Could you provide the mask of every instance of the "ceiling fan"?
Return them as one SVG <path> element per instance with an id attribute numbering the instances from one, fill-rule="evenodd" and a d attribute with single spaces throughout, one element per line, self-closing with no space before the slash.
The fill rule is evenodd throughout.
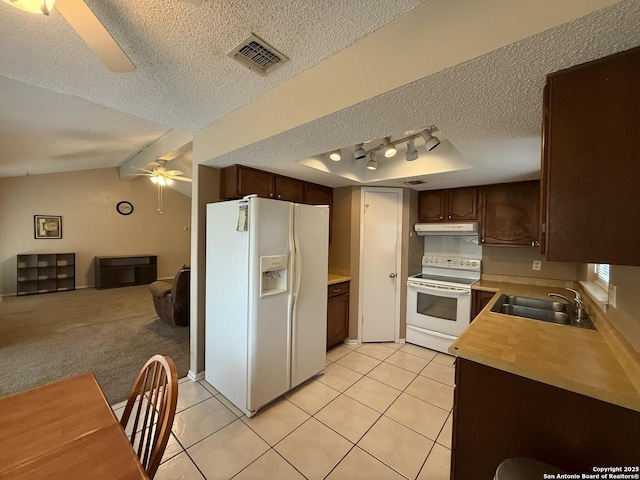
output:
<path id="1" fill-rule="evenodd" d="M 83 0 L 3 0 L 6 2 L 23 10 L 35 13 L 41 13 L 48 16 L 54 6 L 59 12 L 110 71 L 117 73 L 128 73 L 136 70 L 135 66 L 102 24 L 88 7 Z M 205 0 L 181 0 L 196 6 L 201 5 Z"/>
<path id="2" fill-rule="evenodd" d="M 142 173 L 133 173 L 128 175 L 141 176 L 148 176 L 152 182 L 157 185 L 157 209 L 159 213 L 163 213 L 162 209 L 163 201 L 163 187 L 170 185 L 175 181 L 192 182 L 192 178 L 184 177 L 184 172 L 177 170 L 167 170 L 165 166 L 168 160 L 161 159 L 150 163 L 146 166 L 152 168 L 152 170 L 144 169 L 139 169 Z"/>
<path id="3" fill-rule="evenodd" d="M 150 163 L 146 166 L 152 168 L 152 170 L 144 169 L 139 169 L 142 173 L 134 173 L 129 175 L 144 176 L 148 176 L 153 183 L 162 186 L 171 185 L 174 180 L 177 181 L 192 182 L 192 179 L 184 176 L 184 172 L 177 170 L 167 170 L 165 166 L 167 160 L 160 159 L 160 160 Z"/>

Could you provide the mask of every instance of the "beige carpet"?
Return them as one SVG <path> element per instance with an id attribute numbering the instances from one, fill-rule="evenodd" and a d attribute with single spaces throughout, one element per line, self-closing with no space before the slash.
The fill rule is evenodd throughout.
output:
<path id="1" fill-rule="evenodd" d="M 0 397 L 89 371 L 94 373 L 110 403 L 114 404 L 127 398 L 135 377 L 146 360 L 155 353 L 169 354 L 176 364 L 179 378 L 187 375 L 189 364 L 189 328 L 172 326 L 158 319 L 147 285 L 106 290 L 87 289 L 65 292 L 17 297 L 4 297 L 0 305 Z"/>

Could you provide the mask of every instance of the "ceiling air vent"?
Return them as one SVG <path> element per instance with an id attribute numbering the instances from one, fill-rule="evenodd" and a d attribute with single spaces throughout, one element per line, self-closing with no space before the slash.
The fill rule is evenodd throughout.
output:
<path id="1" fill-rule="evenodd" d="M 403 182 L 408 185 L 420 185 L 426 183 L 425 181 L 421 180 L 410 180 L 410 181 Z"/>
<path id="2" fill-rule="evenodd" d="M 264 76 L 281 66 L 289 60 L 286 56 L 265 42 L 254 34 L 250 34 L 247 38 L 226 55 L 257 73 Z"/>

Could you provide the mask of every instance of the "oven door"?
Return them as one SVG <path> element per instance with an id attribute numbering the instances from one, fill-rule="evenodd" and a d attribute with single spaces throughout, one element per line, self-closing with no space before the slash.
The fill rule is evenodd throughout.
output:
<path id="1" fill-rule="evenodd" d="M 458 337 L 470 322 L 471 296 L 471 289 L 466 287 L 453 287 L 437 285 L 427 285 L 409 280 L 407 284 L 407 325 Z"/>

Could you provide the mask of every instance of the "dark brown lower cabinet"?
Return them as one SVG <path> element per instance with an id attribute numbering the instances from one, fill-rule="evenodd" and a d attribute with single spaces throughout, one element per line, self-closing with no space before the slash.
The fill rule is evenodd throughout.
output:
<path id="1" fill-rule="evenodd" d="M 638 437 L 640 430 L 640 412 L 635 411 L 539 382 L 458 357 L 456 364 L 456 385 L 454 396 L 451 480 L 492 479 L 497 467 L 504 459 L 519 457 L 536 459 L 556 466 L 570 473 L 593 473 L 593 466 L 637 466 L 639 458 Z"/>
<path id="2" fill-rule="evenodd" d="M 343 341 L 348 336 L 349 326 L 349 282 L 344 282 L 328 286 L 327 317 L 327 349 Z"/>
<path id="3" fill-rule="evenodd" d="M 489 302 L 495 294 L 495 292 L 477 290 L 473 289 L 472 292 L 471 320 L 473 320 Z"/>

